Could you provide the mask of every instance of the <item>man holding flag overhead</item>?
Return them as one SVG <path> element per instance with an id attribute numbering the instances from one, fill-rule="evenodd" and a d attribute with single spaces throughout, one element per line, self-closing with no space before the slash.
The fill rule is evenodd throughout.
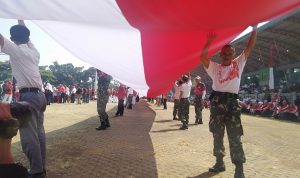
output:
<path id="1" fill-rule="evenodd" d="M 209 129 L 213 133 L 214 143 L 214 156 L 216 156 L 216 164 L 208 170 L 211 172 L 220 172 L 225 171 L 225 166 L 222 158 L 225 156 L 225 148 L 223 142 L 225 127 L 226 127 L 230 148 L 231 161 L 236 165 L 235 174 L 234 178 L 244 178 L 243 165 L 246 160 L 242 146 L 241 137 L 243 134 L 243 130 L 241 122 L 241 110 L 237 100 L 241 77 L 244 68 L 248 57 L 256 42 L 257 32 L 256 33 L 257 26 L 253 26 L 253 30 L 246 49 L 237 57 L 235 59 L 235 50 L 233 46 L 227 43 L 220 51 L 221 64 L 209 60 L 207 57 L 208 50 L 213 41 L 216 37 L 216 34 L 209 34 L 208 39 L 202 51 L 201 58 L 203 65 L 208 74 L 212 78 L 213 82 L 212 88 L 213 90 L 210 97 L 211 103 Z"/>

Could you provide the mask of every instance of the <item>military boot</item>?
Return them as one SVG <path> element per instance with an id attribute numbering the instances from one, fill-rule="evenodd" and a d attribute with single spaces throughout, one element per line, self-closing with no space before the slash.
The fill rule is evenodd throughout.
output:
<path id="1" fill-rule="evenodd" d="M 202 118 L 199 118 L 198 124 L 203 124 Z"/>
<path id="2" fill-rule="evenodd" d="M 183 124 L 179 129 L 182 130 L 187 130 L 188 128 L 188 124 L 184 123 Z"/>
<path id="3" fill-rule="evenodd" d="M 108 127 L 107 126 L 105 122 L 101 122 L 101 125 L 96 128 L 96 130 L 104 130 Z"/>
<path id="4" fill-rule="evenodd" d="M 110 123 L 108 118 L 107 117 L 106 123 L 106 127 L 110 127 Z"/>
<path id="5" fill-rule="evenodd" d="M 219 158 L 217 157 L 216 163 L 213 167 L 209 168 L 209 172 L 213 172 L 216 173 L 225 171 L 225 165 L 223 159 L 224 158 L 219 157 Z"/>
<path id="6" fill-rule="evenodd" d="M 235 172 L 234 177 L 235 178 L 245 178 L 244 172 L 243 169 L 243 164 L 242 163 L 240 164 L 236 164 Z"/>
<path id="7" fill-rule="evenodd" d="M 199 118 L 197 117 L 196 116 L 195 125 L 198 125 L 199 123 Z"/>

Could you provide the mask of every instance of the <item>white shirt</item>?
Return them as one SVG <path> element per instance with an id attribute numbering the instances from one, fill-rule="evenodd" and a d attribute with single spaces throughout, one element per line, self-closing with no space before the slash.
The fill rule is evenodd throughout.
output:
<path id="1" fill-rule="evenodd" d="M 133 90 L 130 86 L 128 89 L 128 92 L 127 97 L 129 94 L 133 95 Z"/>
<path id="2" fill-rule="evenodd" d="M 183 83 L 180 87 L 180 91 L 182 91 L 183 92 L 181 98 L 189 98 L 190 97 L 190 93 L 192 85 L 192 83 L 190 79 L 187 83 Z"/>
<path id="3" fill-rule="evenodd" d="M 12 69 L 12 73 L 15 78 L 16 78 L 17 82 L 16 84 L 20 89 L 25 88 L 32 87 L 39 88 L 43 88 L 43 86 L 38 64 L 39 64 L 40 55 L 36 48 L 34 46 L 30 41 L 26 44 L 17 45 L 8 40 L 9 39 L 4 38 L 4 44 L 2 49 L 1 49 L 4 53 L 9 55 L 10 57 L 10 64 Z"/>
<path id="4" fill-rule="evenodd" d="M 70 90 L 67 86 L 65 89 L 66 95 L 70 96 L 68 95 L 70 95 Z"/>
<path id="5" fill-rule="evenodd" d="M 50 90 L 52 93 L 53 91 L 53 89 L 51 84 L 49 83 L 47 83 L 45 89 Z"/>
<path id="6" fill-rule="evenodd" d="M 233 60 L 230 65 L 226 66 L 219 64 L 215 62 L 211 61 L 208 68 L 204 67 L 210 77 L 212 78 L 213 82 L 212 88 L 214 91 L 225 92 L 233 93 L 238 94 L 239 88 L 240 86 L 241 76 L 246 63 L 246 59 L 243 51 L 242 54 Z"/>
<path id="7" fill-rule="evenodd" d="M 177 85 L 177 82 L 175 82 L 174 87 L 175 91 L 174 95 L 174 99 L 180 99 L 180 91 L 181 87 Z"/>
<path id="8" fill-rule="evenodd" d="M 75 94 L 77 90 L 74 86 L 71 91 L 71 94 Z"/>

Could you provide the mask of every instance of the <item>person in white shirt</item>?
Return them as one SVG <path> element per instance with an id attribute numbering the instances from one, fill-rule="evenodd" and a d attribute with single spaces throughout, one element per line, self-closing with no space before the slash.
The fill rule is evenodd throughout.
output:
<path id="1" fill-rule="evenodd" d="M 47 105 L 50 105 L 53 101 L 53 90 L 52 86 L 48 81 L 45 88 L 45 95 L 47 99 Z"/>
<path id="2" fill-rule="evenodd" d="M 234 58 L 235 54 L 235 50 L 233 46 L 229 44 L 225 45 L 221 50 L 220 57 L 222 65 L 208 59 L 207 56 L 208 50 L 212 42 L 216 38 L 216 34 L 209 34 L 208 39 L 201 53 L 201 58 L 204 68 L 213 81 L 212 87 L 213 91 L 210 97 L 211 103 L 209 129 L 213 133 L 214 143 L 214 156 L 216 156 L 216 164 L 208 170 L 211 172 L 220 172 L 225 171 L 225 166 L 222 158 L 225 156 L 225 148 L 223 142 L 225 126 L 227 131 L 230 148 L 231 161 L 236 166 L 234 178 L 244 178 L 243 164 L 246 160 L 241 140 L 241 136 L 243 135 L 243 130 L 241 122 L 241 110 L 237 101 L 241 78 L 242 73 L 246 63 L 247 58 L 249 57 L 250 53 L 254 46 L 257 34 L 256 32 L 257 26 L 254 26 L 252 33 L 247 46 L 243 52 L 238 57 Z"/>
<path id="3" fill-rule="evenodd" d="M 182 80 L 180 79 L 176 81 L 174 85 L 175 92 L 174 95 L 174 100 L 173 115 L 173 120 L 177 120 L 179 119 L 175 116 L 177 115 L 179 117 L 180 112 L 179 114 L 180 103 L 179 105 L 180 101 L 180 89 L 182 84 Z"/>
<path id="4" fill-rule="evenodd" d="M 71 92 L 71 103 L 75 103 L 75 99 L 77 90 L 75 86 L 73 84 Z"/>
<path id="5" fill-rule="evenodd" d="M 191 76 L 189 73 L 188 75 L 184 75 L 182 78 L 183 83 L 182 84 L 180 88 L 180 114 L 179 116 L 181 121 L 183 125 L 180 128 L 180 130 L 184 130 L 188 129 L 189 117 L 189 110 L 190 102 L 189 100 L 191 88 L 192 87 Z"/>
<path id="6" fill-rule="evenodd" d="M 10 56 L 10 62 L 12 73 L 16 80 L 16 84 L 20 91 L 20 101 L 26 101 L 29 103 L 32 113 L 30 117 L 20 128 L 20 138 L 23 151 L 29 160 L 30 165 L 29 174 L 29 178 L 37 177 L 41 178 L 45 177 L 46 166 L 45 162 L 46 158 L 46 145 L 44 125 L 43 126 L 44 118 L 44 113 L 47 103 L 46 98 L 42 90 L 43 86 L 38 64 L 39 64 L 40 54 L 34 46 L 29 40 L 30 32 L 22 20 L 19 20 L 19 25 L 12 26 L 10 30 L 11 38 L 12 42 L 5 38 L 0 33 L 0 41 L 1 51 Z"/>

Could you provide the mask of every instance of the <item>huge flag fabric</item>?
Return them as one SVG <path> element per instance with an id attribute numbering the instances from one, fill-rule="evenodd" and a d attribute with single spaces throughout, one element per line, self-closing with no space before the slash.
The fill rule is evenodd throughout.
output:
<path id="1" fill-rule="evenodd" d="M 66 49 L 82 60 L 112 76 L 117 80 L 139 91 L 141 95 L 156 96 L 170 89 L 177 78 L 201 64 L 200 53 L 205 43 L 208 32 L 215 32 L 217 37 L 209 51 L 209 57 L 220 49 L 222 45 L 229 42 L 250 25 L 284 16 L 299 10 L 300 4 L 299 0 L 195 0 L 66 0 L 15 0 L 11 1 L 0 0 L 0 18 L 6 18 L 32 20 Z"/>

